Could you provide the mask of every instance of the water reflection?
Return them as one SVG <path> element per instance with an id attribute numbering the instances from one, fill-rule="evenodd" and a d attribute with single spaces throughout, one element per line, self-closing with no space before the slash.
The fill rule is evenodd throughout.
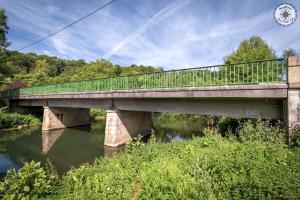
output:
<path id="1" fill-rule="evenodd" d="M 29 129 L 16 130 L 8 133 L 0 132 L 0 175 L 6 172 L 7 169 L 21 167 L 24 163 L 32 160 L 39 161 L 43 164 L 49 159 L 55 166 L 60 174 L 62 174 L 72 167 L 77 167 L 84 163 L 90 163 L 94 162 L 95 158 L 103 156 L 111 157 L 117 153 L 124 151 L 124 147 L 118 148 L 104 147 L 105 122 L 103 120 L 102 122 L 92 123 L 91 126 L 87 126 L 72 128 L 62 129 L 51 131 L 42 131 L 40 127 L 33 127 Z M 168 128 L 168 124 L 165 120 L 163 123 L 156 123 L 155 134 L 158 138 L 165 142 L 173 140 L 183 140 L 192 137 L 192 135 L 198 135 L 202 133 L 198 131 L 181 129 Z M 174 124 L 171 120 L 169 124 Z M 180 123 L 174 122 L 178 125 Z"/>
<path id="2" fill-rule="evenodd" d="M 61 136 L 64 133 L 65 129 L 57 129 L 59 130 L 47 131 L 42 130 L 42 154 L 47 154 L 47 153 L 52 147 L 55 143 Z"/>
<path id="3" fill-rule="evenodd" d="M 95 124 L 91 127 L 87 126 L 75 128 L 70 128 L 52 131 L 42 131 L 40 128 L 29 131 L 31 129 L 26 130 L 26 134 L 17 134 L 21 132 L 11 132 L 7 134 L 0 133 L 0 174 L 6 172 L 7 169 L 12 168 L 17 168 L 23 165 L 24 162 L 27 162 L 32 160 L 39 161 L 43 164 L 49 159 L 55 166 L 60 174 L 64 173 L 71 167 L 77 167 L 81 164 L 86 162 L 91 163 L 95 160 L 96 157 L 100 157 L 104 155 L 104 146 L 103 148 L 104 139 L 103 124 Z"/>

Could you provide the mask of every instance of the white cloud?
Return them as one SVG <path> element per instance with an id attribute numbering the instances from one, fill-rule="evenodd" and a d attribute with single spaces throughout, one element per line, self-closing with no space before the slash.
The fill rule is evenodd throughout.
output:
<path id="1" fill-rule="evenodd" d="M 300 53 L 300 41 L 298 37 L 300 33 L 300 20 L 297 20 L 291 27 L 281 27 L 275 23 L 272 14 L 274 8 L 280 1 L 271 2 L 255 0 L 248 1 L 237 6 L 235 1 L 224 1 L 220 2 L 210 1 L 169 0 L 151 1 L 138 0 L 132 1 L 119 1 L 68 29 L 32 47 L 25 50 L 25 52 L 32 51 L 70 59 L 78 59 L 82 58 L 91 61 L 102 57 L 107 58 L 118 64 L 139 64 L 159 66 L 167 68 L 179 68 L 203 65 L 219 64 L 223 62 L 223 57 L 237 47 L 240 41 L 254 35 L 258 35 L 263 38 L 279 53 L 286 47 L 295 48 Z M 4 7 L 8 12 L 10 30 L 9 38 L 13 43 L 10 49 L 17 49 L 54 31 L 82 16 L 99 6 L 99 1 L 78 1 L 72 0 L 63 2 L 48 0 L 39 1 L 29 0 L 25 1 L 19 0 L 0 0 L 0 7 Z M 300 2 L 291 0 L 296 7 L 300 6 Z"/>
<path id="2" fill-rule="evenodd" d="M 124 46 L 131 42 L 135 40 L 140 36 L 146 32 L 151 28 L 162 20 L 171 15 L 179 9 L 185 6 L 189 3 L 189 0 L 178 0 L 164 8 L 158 12 L 145 23 L 140 27 L 136 30 L 130 34 L 123 40 L 114 47 L 107 53 L 102 57 L 106 59 L 110 57 L 120 49 Z"/>

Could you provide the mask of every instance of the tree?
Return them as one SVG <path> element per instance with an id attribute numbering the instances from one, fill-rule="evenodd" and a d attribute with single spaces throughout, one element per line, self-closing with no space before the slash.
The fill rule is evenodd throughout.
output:
<path id="1" fill-rule="evenodd" d="M 236 63 L 253 61 L 258 60 L 264 60 L 277 58 L 275 52 L 264 40 L 257 36 L 253 36 L 248 39 L 244 40 L 240 43 L 239 47 L 229 55 L 225 57 L 225 64 L 229 64 Z"/>
<path id="2" fill-rule="evenodd" d="M 4 9 L 0 9 L 0 47 L 5 48 L 9 46 L 10 44 L 7 40 L 6 35 L 8 32 L 9 26 L 8 28 L 7 21 L 7 17 Z"/>
<path id="3" fill-rule="evenodd" d="M 7 42 L 7 40 L 6 35 L 8 31 L 7 21 L 7 17 L 5 13 L 5 10 L 1 9 L 0 10 L 0 87 L 7 82 L 6 79 L 10 74 L 10 71 L 6 63 L 7 63 L 7 59 L 8 57 L 7 53 L 6 48 L 11 43 Z"/>
<path id="4" fill-rule="evenodd" d="M 295 56 L 296 55 L 296 51 L 295 50 L 291 48 L 288 48 L 284 50 L 282 54 L 282 58 L 287 58 L 291 56 Z"/>
<path id="5" fill-rule="evenodd" d="M 224 61 L 226 66 L 221 68 L 221 74 L 226 74 L 226 80 L 220 80 L 230 84 L 237 84 L 245 82 L 257 83 L 266 81 L 271 80 L 279 80 L 283 77 L 280 77 L 277 68 L 272 66 L 278 66 L 278 60 L 261 62 L 256 62 L 254 66 L 249 62 L 256 61 L 269 60 L 277 58 L 275 52 L 264 40 L 257 36 L 253 36 L 248 39 L 244 40 L 240 43 L 239 47 L 229 55 L 225 57 Z M 235 64 L 237 63 L 246 63 L 244 64 Z"/>
<path id="6" fill-rule="evenodd" d="M 36 61 L 36 69 L 33 75 L 32 85 L 46 85 L 47 83 L 48 76 L 49 70 L 49 65 L 45 59 L 41 59 Z"/>

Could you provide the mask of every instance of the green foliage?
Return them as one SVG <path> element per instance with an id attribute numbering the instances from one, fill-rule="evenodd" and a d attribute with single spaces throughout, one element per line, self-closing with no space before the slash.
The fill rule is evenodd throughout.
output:
<path id="1" fill-rule="evenodd" d="M 288 48 L 284 50 L 282 54 L 283 59 L 284 58 L 287 58 L 291 56 L 295 56 L 296 55 L 296 51 L 295 50 L 291 48 Z"/>
<path id="2" fill-rule="evenodd" d="M 220 133 L 221 133 L 223 137 L 231 136 L 233 133 L 236 136 L 238 136 L 238 130 L 240 126 L 241 121 L 242 123 L 241 119 L 232 118 L 226 117 L 219 117 L 217 125 Z"/>
<path id="3" fill-rule="evenodd" d="M 40 122 L 38 121 L 40 120 L 32 115 L 27 115 L 16 113 L 12 113 L 0 112 L 0 129 L 11 128 L 20 126 L 24 125 L 28 125 L 36 123 Z"/>
<path id="4" fill-rule="evenodd" d="M 11 43 L 7 42 L 7 38 L 6 35 L 8 32 L 9 26 L 8 28 L 7 21 L 7 17 L 4 9 L 0 9 L 0 48 L 6 48 Z"/>
<path id="5" fill-rule="evenodd" d="M 300 153 L 298 148 L 290 149 L 279 141 L 281 139 L 273 139 L 280 134 L 280 130 L 273 127 L 267 122 L 260 121 L 256 123 L 248 121 L 238 128 L 240 135 L 240 140 L 222 138 L 217 129 L 207 129 L 205 136 L 179 142 L 172 142 L 164 144 L 157 143 L 155 138 L 145 145 L 139 137 L 135 142 L 130 143 L 126 153 L 115 155 L 112 159 L 104 158 L 98 159 L 92 164 L 84 164 L 77 169 L 73 168 L 61 179 L 59 185 L 54 179 L 46 178 L 50 182 L 29 187 L 30 195 L 26 186 L 30 184 L 24 180 L 31 179 L 39 166 L 31 167 L 27 164 L 20 170 L 19 174 L 24 174 L 24 168 L 31 173 L 30 178 L 20 178 L 25 175 L 16 175 L 17 172 L 11 172 L 6 178 L 7 183 L 0 185 L 6 196 L 13 194 L 22 196 L 27 195 L 50 199 L 184 199 L 300 199 Z M 46 176 L 38 169 L 39 182 L 43 182 Z M 49 185 L 45 191 L 44 185 Z"/>
<path id="6" fill-rule="evenodd" d="M 276 126 L 272 126 L 269 121 L 264 121 L 260 120 L 256 121 L 250 121 L 250 120 L 244 123 L 243 123 L 239 129 L 238 134 L 239 139 L 244 142 L 247 141 L 259 141 L 276 144 L 280 144 L 284 145 L 285 141 L 284 140 L 284 130 L 280 128 L 279 124 Z"/>
<path id="7" fill-rule="evenodd" d="M 96 121 L 105 120 L 106 114 L 106 110 L 102 109 L 91 109 L 90 112 L 90 117 L 93 118 L 91 119 Z"/>
<path id="8" fill-rule="evenodd" d="M 128 143 L 127 141 L 126 147 L 126 151 L 129 153 L 133 151 L 135 149 L 139 148 L 141 146 L 145 146 L 145 142 L 142 141 L 142 137 L 143 138 L 141 135 L 137 135 L 139 136 L 130 141 Z"/>
<path id="9" fill-rule="evenodd" d="M 54 185 L 58 184 L 58 178 L 57 174 L 53 170 L 48 170 L 42 167 L 39 162 L 32 161 L 29 163 L 25 163 L 23 167 L 18 171 L 14 169 L 10 169 L 7 173 L 7 175 L 4 180 L 0 184 L 0 197 L 4 199 L 14 200 L 21 199 L 37 199 L 47 194 L 51 194 L 53 192 L 52 190 Z"/>
<path id="10" fill-rule="evenodd" d="M 8 51 L 7 49 L 5 54 L 1 54 L 0 61 L 5 67 L 0 68 L 0 82 L 2 78 L 3 84 L 7 85 L 12 82 L 22 80 L 26 82 L 28 86 L 39 86 L 49 84 L 65 82 L 86 80 L 91 79 L 97 79 L 116 76 L 152 72 L 160 71 L 161 69 L 148 66 L 142 66 L 127 67 L 115 65 L 108 61 L 103 59 L 88 63 L 88 64 L 83 60 L 66 60 L 55 57 L 51 57 L 44 55 L 38 55 L 34 53 L 23 53 L 15 51 Z M 8 79 L 9 75 L 13 78 Z"/>
<path id="11" fill-rule="evenodd" d="M 298 126 L 294 128 L 291 134 L 291 147 L 300 147 L 300 126 Z"/>
<path id="12" fill-rule="evenodd" d="M 239 63 L 244 62 L 256 60 L 264 60 L 277 58 L 274 51 L 264 40 L 257 36 L 253 36 L 248 39 L 242 41 L 237 49 L 229 55 L 225 57 L 225 64 Z"/>
<path id="13" fill-rule="evenodd" d="M 299 180 L 300 176 L 299 152 L 290 151 L 285 147 L 270 143 L 266 143 L 261 140 L 241 143 L 233 140 L 224 139 L 217 135 L 209 135 L 205 137 L 182 142 L 173 142 L 166 144 L 157 144 L 137 145 L 125 154 L 115 156 L 111 159 L 102 159 L 97 161 L 92 165 L 85 164 L 78 169 L 72 169 L 63 179 L 62 184 L 59 188 L 59 194 L 55 199 L 298 199 L 300 192 Z"/>

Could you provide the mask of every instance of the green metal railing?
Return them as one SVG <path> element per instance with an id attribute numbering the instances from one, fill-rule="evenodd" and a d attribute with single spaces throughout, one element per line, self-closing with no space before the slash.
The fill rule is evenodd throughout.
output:
<path id="1" fill-rule="evenodd" d="M 196 87 L 205 86 L 237 85 L 246 85 L 264 83 L 281 83 L 286 82 L 286 59 L 276 59 L 272 60 L 268 60 L 234 64 L 203 67 L 167 71 L 144 74 L 140 74 L 99 79 L 55 84 L 22 88 L 10 92 L 10 95 L 16 96 L 17 95 L 26 95 L 60 93 L 89 92 L 117 90 L 143 89 L 162 88 Z"/>

